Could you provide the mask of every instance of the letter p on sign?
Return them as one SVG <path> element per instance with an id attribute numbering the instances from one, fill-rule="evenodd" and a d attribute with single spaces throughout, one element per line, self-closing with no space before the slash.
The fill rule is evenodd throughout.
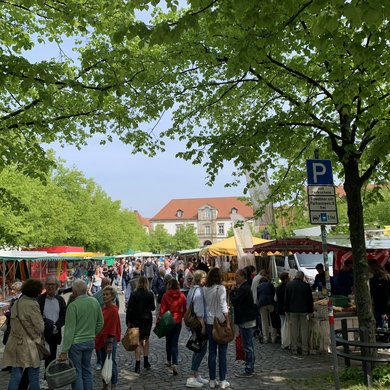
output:
<path id="1" fill-rule="evenodd" d="M 332 165 L 330 160 L 306 160 L 307 173 L 308 185 L 333 185 Z"/>

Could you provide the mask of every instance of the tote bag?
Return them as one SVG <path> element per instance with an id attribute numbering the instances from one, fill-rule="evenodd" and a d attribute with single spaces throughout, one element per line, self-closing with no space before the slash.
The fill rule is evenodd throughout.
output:
<path id="1" fill-rule="evenodd" d="M 112 376 L 112 367 L 113 369 L 112 355 L 113 354 L 109 353 L 106 358 L 101 372 L 102 378 L 105 383 L 105 384 L 109 384 L 111 380 Z"/>
<path id="2" fill-rule="evenodd" d="M 128 328 L 124 336 L 121 341 L 124 348 L 128 351 L 133 351 L 138 347 L 139 343 L 139 328 L 131 327 L 129 328 Z"/>

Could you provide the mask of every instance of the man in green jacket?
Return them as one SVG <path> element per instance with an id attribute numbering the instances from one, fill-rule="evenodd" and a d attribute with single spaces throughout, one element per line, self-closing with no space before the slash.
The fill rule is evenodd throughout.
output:
<path id="1" fill-rule="evenodd" d="M 96 334 L 103 328 L 103 320 L 102 311 L 100 305 L 96 299 L 87 295 L 87 285 L 83 280 L 79 279 L 74 282 L 72 289 L 75 299 L 68 307 L 66 313 L 62 351 L 58 360 L 65 360 L 69 357 L 72 361 L 76 369 L 77 375 L 76 381 L 72 385 L 72 390 L 93 390 L 93 377 L 91 365 L 91 358 L 94 348 L 94 341 Z"/>

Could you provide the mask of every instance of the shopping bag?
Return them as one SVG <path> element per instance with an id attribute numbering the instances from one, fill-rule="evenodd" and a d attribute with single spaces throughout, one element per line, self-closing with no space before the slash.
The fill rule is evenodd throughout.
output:
<path id="1" fill-rule="evenodd" d="M 133 327 L 129 327 L 121 341 L 124 348 L 128 351 L 133 351 L 138 347 L 139 343 L 139 328 Z"/>
<path id="2" fill-rule="evenodd" d="M 106 358 L 101 372 L 102 378 L 105 383 L 105 384 L 109 384 L 111 380 L 112 376 L 112 370 L 113 366 L 112 357 L 111 353 L 109 353 Z"/>
<path id="3" fill-rule="evenodd" d="M 245 361 L 245 355 L 242 342 L 242 338 L 240 334 L 236 337 L 235 341 L 236 353 L 236 361 Z"/>
<path id="4" fill-rule="evenodd" d="M 176 323 L 172 316 L 171 312 L 167 310 L 161 317 L 159 322 L 153 330 L 153 331 L 157 336 L 159 338 L 165 337 L 168 333 L 172 330 Z"/>

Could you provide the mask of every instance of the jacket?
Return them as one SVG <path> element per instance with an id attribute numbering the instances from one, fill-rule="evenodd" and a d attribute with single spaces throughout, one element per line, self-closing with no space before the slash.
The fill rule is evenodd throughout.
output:
<path id="1" fill-rule="evenodd" d="M 170 311 L 176 323 L 180 323 L 183 317 L 186 310 L 186 299 L 183 293 L 178 289 L 168 289 L 164 294 L 161 301 L 160 312 L 160 316 L 163 315 L 166 311 Z"/>
<path id="2" fill-rule="evenodd" d="M 58 332 L 50 337 L 52 339 L 56 339 L 58 345 L 61 344 L 62 339 L 62 335 L 61 328 L 63 327 L 65 323 L 66 305 L 65 301 L 62 296 L 57 295 L 53 296 L 58 300 L 59 306 L 59 316 L 58 320 L 53 324 L 57 327 Z M 41 314 L 43 316 L 45 304 L 45 302 L 47 295 L 48 294 L 44 293 L 37 298 L 37 301 L 39 305 Z M 48 341 L 47 337 L 45 341 Z"/>
<path id="3" fill-rule="evenodd" d="M 275 290 L 277 302 L 277 311 L 278 315 L 285 315 L 284 307 L 285 303 L 285 297 L 286 283 L 281 283 Z"/>
<path id="4" fill-rule="evenodd" d="M 165 286 L 164 283 L 164 278 L 159 275 L 156 275 L 153 280 L 152 283 L 152 290 L 154 294 L 158 296 Z"/>
<path id="5" fill-rule="evenodd" d="M 237 288 L 232 291 L 230 295 L 230 300 L 233 306 L 234 310 L 234 323 L 239 325 L 249 321 L 255 320 L 257 315 L 253 299 L 251 288 L 248 282 L 246 281 Z"/>
<path id="6" fill-rule="evenodd" d="M 270 305 L 274 305 L 275 288 L 271 282 L 267 279 L 263 277 L 262 279 L 261 277 L 259 284 L 257 288 L 257 305 L 259 308 L 265 306 Z"/>
<path id="7" fill-rule="evenodd" d="M 140 321 L 145 321 L 149 320 L 152 321 L 152 313 L 155 309 L 154 297 L 151 291 L 143 289 L 137 289 L 133 291 L 129 299 L 126 312 L 126 324 L 136 324 Z"/>
<path id="8" fill-rule="evenodd" d="M 24 368 L 31 367 L 36 368 L 40 367 L 41 361 L 36 346 L 43 338 L 44 324 L 42 316 L 40 312 L 39 306 L 35 299 L 22 295 L 14 305 L 11 310 L 11 331 L 4 351 L 2 366 L 22 367 Z M 27 334 L 20 323 L 21 320 L 24 326 L 30 334 L 32 338 Z M 19 312 L 19 319 L 16 312 Z"/>
<path id="9" fill-rule="evenodd" d="M 314 307 L 313 301 L 312 292 L 310 285 L 300 279 L 296 278 L 294 280 L 286 284 L 285 301 L 285 312 L 298 313 L 313 313 Z"/>

